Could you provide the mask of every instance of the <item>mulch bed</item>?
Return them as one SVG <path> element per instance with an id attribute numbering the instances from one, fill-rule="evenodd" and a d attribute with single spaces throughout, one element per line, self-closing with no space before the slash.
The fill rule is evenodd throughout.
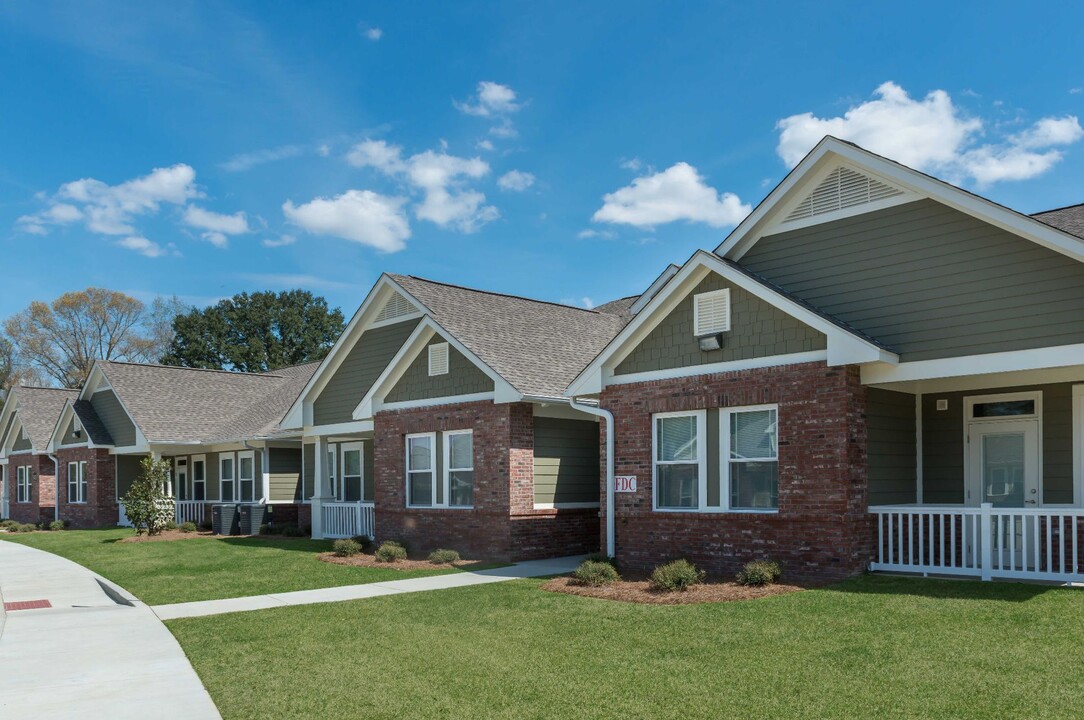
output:
<path id="1" fill-rule="evenodd" d="M 449 567 L 448 565 L 440 565 L 432 563 L 425 559 L 410 559 L 402 560 L 392 563 L 378 562 L 373 554 L 363 553 L 347 557 L 340 557 L 331 552 L 318 554 L 317 558 L 321 561 L 329 563 L 356 567 L 379 568 L 405 571 L 410 570 L 431 570 Z M 491 566 L 493 565 L 484 561 L 464 559 L 451 565 L 456 568 L 465 570 L 484 565 Z"/>
<path id="2" fill-rule="evenodd" d="M 603 586 L 588 586 L 577 584 L 571 577 L 559 577 L 550 580 L 541 586 L 543 590 L 580 596 L 634 603 L 672 605 L 728 602 L 757 599 L 799 591 L 806 588 L 794 585 L 779 584 L 757 587 L 743 586 L 733 582 L 709 582 L 696 585 L 683 592 L 668 592 L 653 589 L 646 579 L 625 579 Z"/>

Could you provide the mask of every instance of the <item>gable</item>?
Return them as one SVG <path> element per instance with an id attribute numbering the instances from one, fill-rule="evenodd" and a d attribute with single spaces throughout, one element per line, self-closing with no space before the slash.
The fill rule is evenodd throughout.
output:
<path id="1" fill-rule="evenodd" d="M 11 446 L 13 452 L 19 452 L 31 450 L 34 448 L 24 428 L 20 426 L 14 429 L 16 435 Z"/>
<path id="2" fill-rule="evenodd" d="M 457 349 L 449 345 L 448 350 L 448 372 L 433 376 L 429 376 L 429 347 L 448 342 L 442 336 L 435 335 L 413 360 L 399 379 L 383 399 L 388 403 L 401 402 L 494 392 L 495 388 L 494 381 Z"/>
<path id="3" fill-rule="evenodd" d="M 822 333 L 790 316 L 754 294 L 714 273 L 710 273 L 687 294 L 614 368 L 614 375 L 623 375 L 822 350 L 827 349 L 827 337 Z M 730 330 L 723 334 L 723 347 L 713 351 L 702 351 L 694 331 L 694 295 L 723 289 L 730 290 Z"/>
<path id="4" fill-rule="evenodd" d="M 68 420 L 65 425 L 64 431 L 61 437 L 61 446 L 85 444 L 88 438 L 87 433 L 81 430 L 78 436 L 75 433 L 75 418 L 73 414 Z"/>
<path id="5" fill-rule="evenodd" d="M 313 403 L 313 425 L 324 425 L 351 422 L 354 409 L 402 346 L 418 324 L 418 318 L 366 330 L 350 350 Z"/>
<path id="6" fill-rule="evenodd" d="M 895 349 L 903 362 L 1046 347 L 1084 342 L 1084 263 L 928 198 L 886 209 L 762 237 L 746 251 L 738 263 L 817 308 Z"/>
<path id="7" fill-rule="evenodd" d="M 137 438 L 135 426 L 113 389 L 104 389 L 94 393 L 89 399 L 94 410 L 112 438 L 116 446 L 121 447 L 133 446 L 137 444 Z"/>
<path id="8" fill-rule="evenodd" d="M 862 212 L 880 201 L 905 196 L 905 191 L 866 173 L 855 170 L 843 165 L 837 165 L 802 199 L 790 209 L 783 220 L 784 226 L 806 220 L 846 213 Z"/>

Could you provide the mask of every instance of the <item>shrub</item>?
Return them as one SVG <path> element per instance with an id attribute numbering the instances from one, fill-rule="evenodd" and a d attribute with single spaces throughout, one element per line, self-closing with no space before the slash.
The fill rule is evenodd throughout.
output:
<path id="1" fill-rule="evenodd" d="M 176 530 L 178 527 L 177 523 L 173 520 L 169 520 L 162 525 L 162 530 Z"/>
<path id="2" fill-rule="evenodd" d="M 375 559 L 379 562 L 393 563 L 407 558 L 407 550 L 398 542 L 389 540 L 382 543 L 375 553 Z"/>
<path id="3" fill-rule="evenodd" d="M 260 525 L 258 532 L 259 535 L 267 535 L 271 534 L 275 531 L 270 524 L 265 523 Z"/>
<path id="4" fill-rule="evenodd" d="M 455 549 L 435 549 L 428 557 L 429 562 L 440 565 L 450 565 L 459 562 L 461 559 L 460 555 Z"/>
<path id="5" fill-rule="evenodd" d="M 8 529 L 12 529 L 20 524 L 19 522 L 11 519 L 4 519 L 0 521 L 0 528 Z"/>
<path id="6" fill-rule="evenodd" d="M 372 538 L 366 535 L 358 535 L 351 538 L 358 543 L 361 548 L 362 552 L 366 552 L 371 549 L 374 543 Z"/>
<path id="7" fill-rule="evenodd" d="M 736 576 L 736 580 L 739 584 L 747 586 L 761 586 L 773 584 L 779 579 L 782 573 L 780 566 L 777 562 L 766 560 L 755 560 L 746 564 Z"/>
<path id="8" fill-rule="evenodd" d="M 620 576 L 612 564 L 606 562 L 588 559 L 581 563 L 572 574 L 575 582 L 582 585 L 593 586 L 603 586 L 619 580 Z"/>
<path id="9" fill-rule="evenodd" d="M 179 527 L 179 530 L 184 533 L 192 533 L 197 531 L 197 526 L 195 522 L 190 521 L 182 523 Z"/>
<path id="10" fill-rule="evenodd" d="M 53 520 L 48 526 L 50 530 L 56 531 L 60 531 L 66 529 L 67 525 L 66 521 L 60 520 Z"/>
<path id="11" fill-rule="evenodd" d="M 361 552 L 361 545 L 352 539 L 339 539 L 334 542 L 333 546 L 334 554 L 339 557 L 348 557 L 356 555 Z"/>
<path id="12" fill-rule="evenodd" d="M 285 524 L 280 526 L 279 525 L 278 533 L 286 537 L 304 537 L 312 534 L 310 532 L 306 532 L 303 528 L 299 528 L 296 524 Z"/>
<path id="13" fill-rule="evenodd" d="M 36 525 L 29 523 L 21 523 L 14 527 L 14 532 L 24 533 L 33 532 L 38 529 Z"/>
<path id="14" fill-rule="evenodd" d="M 585 561 L 605 563 L 610 565 L 616 569 L 617 565 L 616 559 L 601 552 L 587 554 Z"/>
<path id="15" fill-rule="evenodd" d="M 700 571 L 689 561 L 681 559 L 666 563 L 655 568 L 650 577 L 651 586 L 657 590 L 674 591 L 685 591 L 690 587 L 699 583 L 704 579 L 704 573 Z"/>
<path id="16" fill-rule="evenodd" d="M 126 514 L 138 533 L 145 531 L 150 535 L 156 535 L 169 523 L 173 523 L 174 509 L 174 501 L 164 495 L 162 488 L 166 486 L 170 478 L 171 466 L 168 461 L 147 456 L 141 460 L 139 473 L 126 494 L 121 500 L 124 505 Z"/>

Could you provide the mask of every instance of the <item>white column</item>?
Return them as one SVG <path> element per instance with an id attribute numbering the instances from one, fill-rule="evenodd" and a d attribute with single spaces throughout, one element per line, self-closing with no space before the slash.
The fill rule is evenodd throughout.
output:
<path id="1" fill-rule="evenodd" d="M 993 537 L 992 514 L 992 503 L 985 502 L 980 505 L 981 514 L 980 519 L 980 544 L 981 580 L 986 581 L 992 580 L 992 543 Z"/>
<path id="2" fill-rule="evenodd" d="M 265 442 L 262 452 L 261 464 L 262 474 L 262 499 L 263 503 L 267 503 L 270 499 L 270 472 L 269 470 L 270 456 L 269 448 Z"/>
<path id="3" fill-rule="evenodd" d="M 313 496 L 311 500 L 311 521 L 313 538 L 323 538 L 323 504 L 325 500 L 327 482 L 326 471 L 327 442 L 323 436 L 317 436 L 314 455 L 314 485 Z"/>

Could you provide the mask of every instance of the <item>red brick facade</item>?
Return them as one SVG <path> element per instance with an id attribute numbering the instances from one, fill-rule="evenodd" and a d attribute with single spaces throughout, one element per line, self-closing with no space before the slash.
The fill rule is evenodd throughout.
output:
<path id="1" fill-rule="evenodd" d="M 68 521 L 73 528 L 93 528 L 116 525 L 119 517 L 116 496 L 116 470 L 115 457 L 105 448 L 62 448 L 56 453 L 59 463 L 60 482 L 58 507 L 60 519 Z M 68 463 L 87 461 L 87 494 L 85 503 L 68 503 Z"/>
<path id="2" fill-rule="evenodd" d="M 51 522 L 54 518 L 55 506 L 55 473 L 53 461 L 46 455 L 26 454 L 10 454 L 7 469 L 9 508 L 10 519 L 25 523 Z M 17 470 L 18 466 L 29 466 L 33 475 L 30 487 L 31 494 L 28 502 L 22 503 L 17 502 Z"/>
<path id="3" fill-rule="evenodd" d="M 527 403 L 499 404 L 484 401 L 377 413 L 374 422 L 374 453 L 376 528 L 377 539 L 396 539 L 406 543 L 410 549 L 422 552 L 439 547 L 453 548 L 468 556 L 500 560 L 519 560 L 581 553 L 598 548 L 598 510 L 534 510 L 534 483 L 533 408 Z M 473 509 L 424 509 L 406 507 L 405 440 L 406 434 L 473 429 Z"/>
<path id="4" fill-rule="evenodd" d="M 867 508 L 865 393 L 856 367 L 829 367 L 822 363 L 803 364 L 608 387 L 601 394 L 601 405 L 615 414 L 615 474 L 638 476 L 637 493 L 616 495 L 616 553 L 621 566 L 645 570 L 667 560 L 684 556 L 718 578 L 734 574 L 748 560 L 767 557 L 782 562 L 787 577 L 798 580 L 845 578 L 865 571 L 872 552 L 870 524 Z M 668 512 L 653 511 L 652 420 L 653 413 L 778 403 L 779 511 L 775 514 Z"/>

